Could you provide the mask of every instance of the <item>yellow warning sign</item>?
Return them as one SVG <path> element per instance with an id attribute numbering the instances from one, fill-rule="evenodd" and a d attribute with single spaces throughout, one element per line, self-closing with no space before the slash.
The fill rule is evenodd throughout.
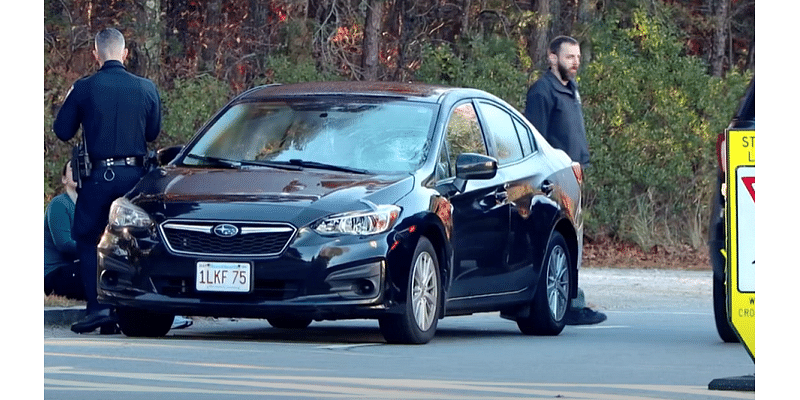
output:
<path id="1" fill-rule="evenodd" d="M 753 360 L 755 360 L 755 187 L 755 130 L 734 130 L 727 130 L 726 141 L 728 158 L 726 182 L 727 186 L 726 196 L 727 255 L 727 282 L 728 314 L 731 324 Z"/>

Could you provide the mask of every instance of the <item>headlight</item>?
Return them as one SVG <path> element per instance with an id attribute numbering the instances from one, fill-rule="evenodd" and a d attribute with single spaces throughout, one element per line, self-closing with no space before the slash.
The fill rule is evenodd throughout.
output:
<path id="1" fill-rule="evenodd" d="M 370 235 L 385 232 L 393 226 L 400 214 L 401 208 L 394 205 L 377 205 L 374 210 L 351 212 L 333 215 L 325 218 L 318 222 L 314 228 L 316 232 L 322 235 L 337 235 L 341 234 L 362 235 Z"/>
<path id="2" fill-rule="evenodd" d="M 119 198 L 112 203 L 109 214 L 109 224 L 114 227 L 119 228 L 123 228 L 127 227 L 134 228 L 148 228 L 154 223 L 146 212 L 133 204 L 125 198 Z"/>

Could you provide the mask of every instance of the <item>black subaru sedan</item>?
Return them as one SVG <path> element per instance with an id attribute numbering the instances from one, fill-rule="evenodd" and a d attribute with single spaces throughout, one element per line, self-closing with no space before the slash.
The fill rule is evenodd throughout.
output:
<path id="1" fill-rule="evenodd" d="M 128 336 L 164 336 L 170 329 L 173 315 L 253 318 L 264 319 L 277 329 L 303 329 L 313 321 L 362 318 L 376 319 L 388 343 L 423 344 L 433 339 L 439 318 L 489 311 L 516 322 L 523 334 L 556 335 L 563 331 L 565 310 L 576 293 L 582 249 L 581 168 L 562 152 L 551 147 L 517 110 L 498 98 L 481 90 L 400 83 L 328 82 L 256 87 L 232 99 L 166 164 L 148 173 L 132 191 L 112 204 L 107 227 L 98 248 L 98 300 L 116 307 L 121 331 Z"/>

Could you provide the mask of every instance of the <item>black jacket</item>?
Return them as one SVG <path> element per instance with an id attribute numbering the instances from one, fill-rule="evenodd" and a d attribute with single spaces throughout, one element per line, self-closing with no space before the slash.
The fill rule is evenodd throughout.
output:
<path id="1" fill-rule="evenodd" d="M 542 78 L 536 81 L 527 92 L 525 114 L 527 118 L 553 147 L 560 149 L 566 152 L 572 160 L 578 162 L 585 167 L 589 165 L 590 159 L 580 97 L 577 88 L 577 84 L 571 80 L 567 86 L 563 85 L 552 71 L 548 69 Z"/>
<path id="2" fill-rule="evenodd" d="M 79 80 L 74 83 L 55 120 L 53 129 L 59 139 L 66 141 L 72 138 L 82 126 L 86 139 L 89 156 L 93 159 L 103 159 L 146 155 L 147 151 L 146 143 L 155 140 L 161 129 L 161 101 L 155 85 L 152 81 L 127 72 L 121 61 L 106 61 L 97 73 Z"/>

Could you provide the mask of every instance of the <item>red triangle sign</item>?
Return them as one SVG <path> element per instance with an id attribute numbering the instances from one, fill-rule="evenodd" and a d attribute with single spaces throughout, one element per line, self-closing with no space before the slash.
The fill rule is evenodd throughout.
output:
<path id="1" fill-rule="evenodd" d="M 742 181 L 752 197 L 754 202 L 755 202 L 755 178 L 754 176 L 752 177 L 742 177 Z"/>

